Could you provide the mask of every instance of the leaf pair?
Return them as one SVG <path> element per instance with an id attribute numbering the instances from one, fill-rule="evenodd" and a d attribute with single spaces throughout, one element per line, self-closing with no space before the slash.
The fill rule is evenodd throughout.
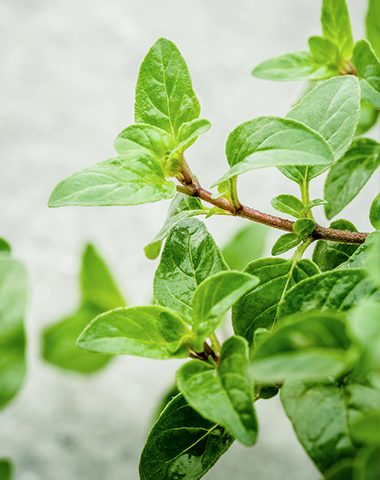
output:
<path id="1" fill-rule="evenodd" d="M 109 363 L 111 357 L 107 355 L 99 355 L 79 349 L 76 345 L 77 338 L 81 332 L 90 322 L 94 318 L 105 311 L 125 305 L 125 301 L 118 288 L 105 262 L 97 251 L 94 246 L 89 244 L 84 250 L 82 257 L 82 263 L 80 273 L 80 282 L 81 298 L 79 307 L 71 314 L 54 324 L 47 326 L 43 333 L 42 342 L 42 356 L 48 362 L 63 369 L 75 371 L 81 373 L 91 373 L 99 370 Z"/>
<path id="2" fill-rule="evenodd" d="M 177 48 L 172 42 L 161 38 L 150 49 L 141 66 L 136 88 L 135 113 L 136 124 L 129 127 L 122 131 L 115 141 L 115 146 L 118 156 L 75 174 L 59 183 L 52 193 L 48 206 L 55 207 L 71 205 L 91 206 L 96 205 L 104 206 L 113 205 L 133 205 L 167 199 L 174 197 L 176 190 L 175 184 L 166 178 L 176 175 L 179 171 L 184 150 L 194 143 L 197 137 L 209 129 L 210 124 L 207 120 L 199 119 L 200 109 L 198 100 L 193 90 L 190 75 L 185 62 Z"/>
<path id="3" fill-rule="evenodd" d="M 280 168 L 283 173 L 295 182 L 302 184 L 323 172 L 334 161 L 341 157 L 350 145 L 359 121 L 360 109 L 360 90 L 358 80 L 354 77 L 348 76 L 334 78 L 322 83 L 316 87 L 299 102 L 289 113 L 286 119 L 271 117 L 261 117 L 242 124 L 231 133 L 228 139 L 226 149 L 227 159 L 231 169 L 216 183 L 218 184 L 252 169 L 275 166 Z"/>

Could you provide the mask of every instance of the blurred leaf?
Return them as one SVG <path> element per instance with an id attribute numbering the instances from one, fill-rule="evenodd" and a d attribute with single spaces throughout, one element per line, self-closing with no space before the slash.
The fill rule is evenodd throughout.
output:
<path id="1" fill-rule="evenodd" d="M 3 480 L 12 480 L 13 476 L 13 470 L 12 465 L 9 460 L 5 459 L 0 459 L 0 479 Z"/>
<path id="2" fill-rule="evenodd" d="M 153 427 L 149 435 L 141 455 L 139 471 L 141 479 L 148 480 L 167 480 L 171 478 L 182 478 L 188 480 L 199 480 L 215 463 L 233 442 L 233 438 L 220 426 L 205 419 L 189 406 L 182 395 L 178 395 L 170 402 Z"/>
<path id="3" fill-rule="evenodd" d="M 370 210 L 370 220 L 372 225 L 375 229 L 380 230 L 380 193 L 379 193 L 372 202 Z"/>
<path id="4" fill-rule="evenodd" d="M 354 43 L 351 28 L 351 24 L 348 10 L 346 0 L 323 0 L 321 21 L 322 23 L 323 36 L 337 46 L 342 59 L 351 59 Z"/>
<path id="5" fill-rule="evenodd" d="M 353 59 L 360 81 L 362 96 L 365 99 L 378 109 L 380 109 L 380 62 L 368 40 L 360 40 L 355 46 Z"/>
<path id="6" fill-rule="evenodd" d="M 357 128 L 356 135 L 362 135 L 366 133 L 373 128 L 377 122 L 379 115 L 379 111 L 372 105 L 366 100 L 362 99 L 361 104 L 360 119 L 359 124 Z"/>
<path id="7" fill-rule="evenodd" d="M 366 25 L 367 37 L 374 49 L 378 57 L 380 57 L 380 0 L 369 0 L 369 7 L 367 16 L 366 21 Z"/>
<path id="8" fill-rule="evenodd" d="M 0 237 L 0 254 L 10 254 L 11 252 L 11 247 L 9 243 L 4 238 Z"/>

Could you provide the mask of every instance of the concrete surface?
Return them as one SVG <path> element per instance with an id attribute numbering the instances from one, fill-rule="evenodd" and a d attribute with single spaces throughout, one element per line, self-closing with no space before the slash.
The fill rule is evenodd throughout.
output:
<path id="1" fill-rule="evenodd" d="M 226 171 L 224 144 L 229 131 L 243 121 L 262 114 L 285 114 L 302 89 L 300 84 L 266 82 L 251 78 L 250 71 L 255 64 L 276 54 L 304 47 L 308 35 L 319 34 L 319 1 L 293 0 L 195 0 L 186 2 L 179 0 L 0 0 L 0 212 L 0 234 L 11 241 L 16 255 L 24 260 L 28 268 L 31 291 L 27 322 L 29 337 L 29 372 L 25 387 L 15 402 L 0 414 L 0 456 L 10 456 L 16 463 L 16 480 L 136 480 L 139 456 L 157 400 L 173 377 L 177 362 L 157 362 L 133 358 L 119 358 L 101 374 L 86 378 L 62 372 L 43 363 L 39 357 L 40 328 L 72 309 L 77 299 L 76 281 L 79 253 L 85 241 L 92 240 L 106 256 L 131 304 L 141 304 L 150 300 L 152 278 L 156 264 L 145 259 L 142 248 L 159 228 L 165 216 L 167 204 L 163 203 L 132 208 L 72 208 L 49 210 L 46 205 L 49 194 L 56 182 L 73 172 L 112 155 L 112 140 L 119 131 L 133 121 L 134 86 L 139 64 L 150 45 L 161 35 L 176 41 L 187 60 L 203 107 L 203 115 L 212 121 L 214 127 L 189 151 L 188 159 L 206 185 Z M 236 444 L 206 477 L 211 480 L 231 479 L 290 480 L 318 479 L 318 474 L 298 444 L 277 400 L 258 404 L 261 432 L 258 446 L 249 450 Z M 248 174 L 241 183 L 242 197 L 249 204 L 271 211 L 269 201 L 276 193 L 295 192 L 297 187 L 273 169 Z M 344 215 L 354 220 L 359 228 L 368 228 L 367 216 L 359 212 L 374 196 L 377 186 L 375 178 Z M 238 225 L 237 221 L 222 218 L 209 220 L 209 228 L 222 243 Z M 350 0 L 356 37 L 361 36 L 365 1 Z M 315 184 L 315 195 L 321 195 L 322 180 Z"/>

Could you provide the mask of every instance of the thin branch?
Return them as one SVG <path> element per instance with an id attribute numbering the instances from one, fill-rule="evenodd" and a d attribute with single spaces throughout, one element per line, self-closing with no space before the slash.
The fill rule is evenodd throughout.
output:
<path id="1" fill-rule="evenodd" d="M 177 186 L 177 191 L 192 196 L 197 197 L 208 203 L 228 212 L 232 215 L 248 219 L 255 222 L 286 231 L 292 232 L 294 222 L 290 220 L 264 213 L 260 211 L 242 204 L 237 210 L 227 199 L 221 197 L 217 198 L 213 198 L 212 193 L 203 188 L 193 176 L 187 164 L 183 172 L 183 177 L 178 179 L 183 183 Z M 346 243 L 363 244 L 369 233 L 358 232 L 354 232 L 329 228 L 317 225 L 311 236 L 314 239 L 320 239 Z"/>

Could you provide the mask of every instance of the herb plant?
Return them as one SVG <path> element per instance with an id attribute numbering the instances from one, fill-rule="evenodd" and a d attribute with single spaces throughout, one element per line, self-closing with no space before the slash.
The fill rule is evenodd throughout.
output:
<path id="1" fill-rule="evenodd" d="M 346 0 L 322 0 L 322 35 L 309 38 L 309 51 L 292 52 L 260 64 L 252 72 L 257 77 L 274 80 L 309 80 L 310 90 L 283 118 L 270 116 L 249 120 L 233 130 L 226 143 L 227 172 L 213 183 L 213 192 L 204 188 L 185 160 L 185 151 L 210 128 L 210 122 L 200 117 L 200 106 L 185 62 L 174 43 L 162 38 L 155 43 L 142 62 L 136 86 L 135 123 L 121 132 L 114 143 L 116 156 L 72 175 L 57 185 L 50 197 L 50 207 L 131 205 L 172 199 L 167 220 L 157 236 L 144 248 L 148 258 L 161 258 L 153 281 L 154 305 L 122 307 L 123 299 L 107 274 L 101 284 L 82 286 L 83 299 L 79 312 L 83 329 L 76 343 L 84 351 L 101 353 L 100 364 L 107 362 L 111 355 L 134 355 L 157 359 L 187 358 L 177 372 L 175 389 L 151 430 L 140 458 L 140 479 L 182 479 L 195 480 L 202 477 L 235 440 L 251 447 L 259 438 L 255 402 L 280 393 L 281 401 L 301 444 L 326 479 L 379 479 L 380 427 L 380 234 L 360 232 L 346 219 L 335 219 L 328 228 L 317 224 L 312 211 L 322 205 L 329 221 L 342 211 L 358 194 L 380 164 L 380 143 L 361 136 L 376 123 L 380 106 L 380 0 L 370 0 L 366 39 L 354 43 Z M 244 250 L 232 270 L 199 216 L 207 219 L 211 215 L 235 216 L 286 231 L 273 245 L 271 258 L 259 258 L 244 266 Z M 287 218 L 270 215 L 240 203 L 237 178 L 249 171 L 268 167 L 277 168 L 300 188 L 300 197 L 279 193 L 272 201 L 272 206 Z M 309 182 L 326 172 L 324 199 L 310 199 Z M 231 308 L 233 335 L 222 341 L 218 328 Z M 380 228 L 380 203 L 378 194 L 370 208 L 370 220 L 375 230 Z M 59 343 L 60 326 L 46 332 L 45 356 L 49 356 L 49 345 L 52 334 Z M 54 362 L 75 364 L 73 358 L 58 356 Z M 293 250 L 288 260 L 277 256 Z M 255 239 L 243 249 L 255 249 Z M 303 257 L 313 249 L 312 259 Z"/>

